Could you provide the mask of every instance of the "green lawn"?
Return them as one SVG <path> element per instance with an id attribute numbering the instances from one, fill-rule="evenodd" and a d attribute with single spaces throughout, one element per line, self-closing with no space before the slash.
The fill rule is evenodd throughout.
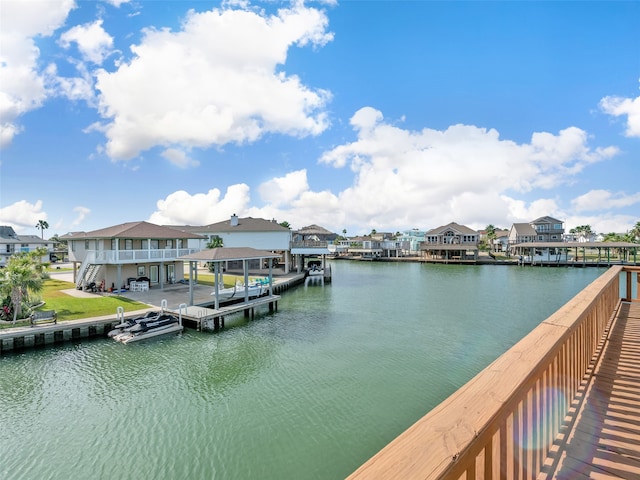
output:
<path id="1" fill-rule="evenodd" d="M 82 298 L 71 296 L 61 290 L 74 289 L 75 285 L 71 282 L 67 282 L 54 279 L 47 279 L 44 284 L 44 288 L 41 295 L 45 303 L 39 310 L 56 310 L 59 321 L 74 320 L 113 314 L 115 317 L 117 307 L 122 306 L 125 312 L 129 312 L 148 308 L 148 305 L 118 296 L 100 296 L 92 298 Z M 17 321 L 15 326 L 29 326 L 29 321 L 27 320 Z M 12 323 L 1 322 L 0 329 L 13 327 Z"/>

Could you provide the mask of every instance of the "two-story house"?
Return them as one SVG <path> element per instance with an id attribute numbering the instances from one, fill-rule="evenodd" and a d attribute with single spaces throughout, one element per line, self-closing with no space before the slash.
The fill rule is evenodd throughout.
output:
<path id="1" fill-rule="evenodd" d="M 532 227 L 536 233 L 536 242 L 563 242 L 564 229 L 563 222 L 552 217 L 548 216 L 544 216 L 530 222 Z"/>
<path id="2" fill-rule="evenodd" d="M 471 228 L 452 222 L 448 224 L 432 229 L 426 232 L 424 241 L 421 246 L 421 250 L 423 254 L 423 258 L 428 261 L 445 261 L 476 262 L 478 258 L 479 233 Z"/>
<path id="3" fill-rule="evenodd" d="M 88 232 L 73 232 L 59 237 L 68 242 L 69 261 L 74 264 L 74 278 L 77 288 L 84 288 L 93 283 L 105 289 L 114 289 L 126 288 L 130 282 L 141 277 L 147 279 L 151 286 L 158 285 L 162 288 L 165 283 L 171 283 L 184 279 L 184 262 L 176 258 L 199 251 L 204 247 L 205 238 L 196 234 L 142 221 L 126 223 Z"/>
<path id="4" fill-rule="evenodd" d="M 291 269 L 291 251 L 292 233 L 290 229 L 279 224 L 274 220 L 270 220 L 249 217 L 241 218 L 234 214 L 228 220 L 204 226 L 173 226 L 173 228 L 203 236 L 210 241 L 216 237 L 220 239 L 222 246 L 238 248 L 247 247 L 281 254 L 281 260 L 283 264 L 284 273 L 289 273 Z M 259 260 L 252 260 L 248 268 L 253 269 L 259 269 L 264 268 L 264 263 Z M 228 268 L 236 268 L 233 264 Z"/>
<path id="5" fill-rule="evenodd" d="M 12 255 L 19 252 L 30 252 L 40 248 L 45 248 L 48 253 L 41 258 L 44 263 L 50 261 L 50 255 L 54 247 L 53 243 L 49 240 L 43 239 L 35 235 L 17 235 L 12 226 L 0 226 L 0 267 L 4 267 Z"/>

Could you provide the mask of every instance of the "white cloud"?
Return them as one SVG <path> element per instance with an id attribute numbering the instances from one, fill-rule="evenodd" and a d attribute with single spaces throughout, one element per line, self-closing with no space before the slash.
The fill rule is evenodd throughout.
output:
<path id="1" fill-rule="evenodd" d="M 82 223 L 89 214 L 91 211 L 90 209 L 82 206 L 78 206 L 73 209 L 74 213 L 75 211 L 76 216 L 72 222 L 70 227 L 74 227 L 78 225 L 81 225 Z"/>
<path id="2" fill-rule="evenodd" d="M 186 152 L 182 150 L 173 148 L 169 148 L 162 152 L 162 156 L 169 161 L 174 165 L 180 168 L 185 169 L 191 167 L 195 167 L 199 165 L 199 162 L 187 156 Z"/>
<path id="3" fill-rule="evenodd" d="M 603 98 L 600 102 L 600 108 L 606 113 L 613 116 L 627 116 L 627 123 L 625 135 L 629 137 L 640 137 L 640 96 L 635 98 L 626 98 L 614 96 L 610 96 Z"/>
<path id="4" fill-rule="evenodd" d="M 340 168 L 348 164 L 355 174 L 353 185 L 338 195 L 342 207 L 354 223 L 385 227 L 415 225 L 433 227 L 453 221 L 467 222 L 478 227 L 478 222 L 510 224 L 515 221 L 524 221 L 558 212 L 556 200 L 539 200 L 528 205 L 513 199 L 514 194 L 554 188 L 574 181 L 577 174 L 592 163 L 613 157 L 618 151 L 614 148 L 593 148 L 589 146 L 587 133 L 575 127 L 565 129 L 556 134 L 541 132 L 532 134 L 530 143 L 521 144 L 501 138 L 496 130 L 467 125 L 453 125 L 442 131 L 428 129 L 409 131 L 383 121 L 383 115 L 370 107 L 357 111 L 351 121 L 359 136 L 356 141 L 336 147 L 322 155 L 321 163 Z"/>
<path id="5" fill-rule="evenodd" d="M 17 234 L 26 230 L 35 230 L 35 226 L 39 220 L 47 220 L 47 213 L 42 210 L 43 203 L 40 199 L 34 203 L 30 203 L 25 200 L 21 200 L 5 207 L 0 208 L 0 225 L 12 226 Z"/>
<path id="6" fill-rule="evenodd" d="M 615 209 L 619 209 L 631 206 L 640 203 L 640 192 L 635 193 L 630 195 L 620 192 L 614 194 L 606 190 L 598 189 L 600 190 L 592 190 L 580 196 L 573 199 L 571 203 L 576 212 L 593 211 L 603 211 Z"/>
<path id="7" fill-rule="evenodd" d="M 307 180 L 307 173 L 305 169 L 300 171 L 292 172 L 283 177 L 275 178 L 260 185 L 258 189 L 260 196 L 264 201 L 273 205 L 273 206 L 288 205 L 301 195 L 304 192 L 308 190 L 309 186 Z"/>
<path id="8" fill-rule="evenodd" d="M 303 85 L 297 76 L 285 73 L 279 68 L 286 63 L 288 48 L 310 44 L 321 46 L 333 38 L 326 30 L 328 20 L 322 11 L 306 7 L 300 3 L 271 16 L 247 10 L 214 10 L 201 13 L 189 12 L 180 31 L 147 30 L 141 43 L 130 47 L 135 57 L 112 73 L 103 70 L 98 73 L 96 86 L 100 93 L 100 113 L 106 120 L 107 154 L 115 160 L 127 160 L 154 146 L 204 147 L 254 141 L 269 132 L 297 136 L 316 135 L 327 129 L 328 121 L 324 107 L 330 96 L 328 92 Z"/>
<path id="9" fill-rule="evenodd" d="M 62 25 L 71 9 L 75 7 L 74 0 L 3 0 L 0 18 L 0 43 L 2 47 L 0 53 L 0 149 L 10 144 L 15 135 L 22 130 L 18 123 L 18 118 L 25 113 L 41 106 L 48 95 L 44 76 L 39 70 L 38 62 L 40 53 L 33 39 L 38 36 L 49 36 Z"/>
<path id="10" fill-rule="evenodd" d="M 192 195 L 184 191 L 177 191 L 169 195 L 165 199 L 157 201 L 157 211 L 150 216 L 149 222 L 164 225 L 204 225 L 214 223 L 228 219 L 234 212 L 241 216 L 247 210 L 250 199 L 248 186 L 244 184 L 228 186 L 225 196 L 221 198 L 221 193 L 219 189 L 211 189 L 205 194 L 200 193 Z"/>
<path id="11" fill-rule="evenodd" d="M 75 43 L 83 58 L 97 65 L 101 65 L 106 57 L 110 55 L 113 51 L 113 39 L 102 27 L 103 20 L 99 19 L 91 23 L 74 26 L 60 36 L 59 42 L 62 47 L 68 49 L 72 43 Z"/>

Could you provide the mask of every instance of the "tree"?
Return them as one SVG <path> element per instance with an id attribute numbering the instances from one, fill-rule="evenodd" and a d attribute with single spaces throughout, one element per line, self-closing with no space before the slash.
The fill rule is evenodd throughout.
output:
<path id="1" fill-rule="evenodd" d="M 575 234 L 582 238 L 588 239 L 595 234 L 590 225 L 582 225 L 571 229 L 569 233 Z"/>
<path id="2" fill-rule="evenodd" d="M 41 230 L 41 237 L 43 240 L 43 235 L 44 229 L 48 229 L 49 227 L 49 223 L 44 220 L 38 220 L 38 222 L 35 227 Z"/>
<path id="3" fill-rule="evenodd" d="M 490 224 L 485 227 L 485 230 L 489 244 L 489 249 L 493 251 L 493 241 L 496 237 L 496 229 L 494 225 Z"/>
<path id="4" fill-rule="evenodd" d="M 6 267 L 0 273 L 2 298 L 9 298 L 8 309 L 13 311 L 13 323 L 21 316 L 24 309 L 29 307 L 30 300 L 42 291 L 45 273 L 45 266 L 39 261 L 46 251 L 43 247 L 30 252 L 22 252 L 12 255 L 7 263 Z"/>
<path id="5" fill-rule="evenodd" d="M 279 224 L 279 225 L 286 228 L 291 229 L 291 227 L 289 223 L 290 222 L 284 221 L 280 223 Z"/>
<path id="6" fill-rule="evenodd" d="M 640 242 L 640 221 L 638 221 L 629 233 L 632 242 Z"/>

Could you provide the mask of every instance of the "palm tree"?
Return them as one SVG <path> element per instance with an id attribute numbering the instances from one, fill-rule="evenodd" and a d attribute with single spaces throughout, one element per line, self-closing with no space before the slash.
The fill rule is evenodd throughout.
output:
<path id="1" fill-rule="evenodd" d="M 640 241 L 640 221 L 638 221 L 629 233 L 632 242 Z"/>
<path id="2" fill-rule="evenodd" d="M 27 253 L 19 253 L 10 257 L 5 269 L 0 272 L 0 275 L 2 280 L 1 285 L 2 298 L 10 297 L 10 304 L 13 310 L 13 323 L 15 323 L 18 317 L 22 315 L 23 308 L 23 304 L 28 302 L 30 294 L 37 294 L 43 289 L 43 266 L 35 259 L 43 252 L 39 250 Z"/>
<path id="3" fill-rule="evenodd" d="M 49 223 L 44 220 L 38 220 L 38 222 L 36 226 L 35 225 L 36 228 L 41 230 L 41 237 L 43 240 L 43 235 L 44 229 L 48 229 L 49 227 Z"/>
<path id="4" fill-rule="evenodd" d="M 494 225 L 492 224 L 488 224 L 485 228 L 486 235 L 489 242 L 489 250 L 492 251 L 493 249 L 493 241 L 496 237 L 496 229 Z"/>

